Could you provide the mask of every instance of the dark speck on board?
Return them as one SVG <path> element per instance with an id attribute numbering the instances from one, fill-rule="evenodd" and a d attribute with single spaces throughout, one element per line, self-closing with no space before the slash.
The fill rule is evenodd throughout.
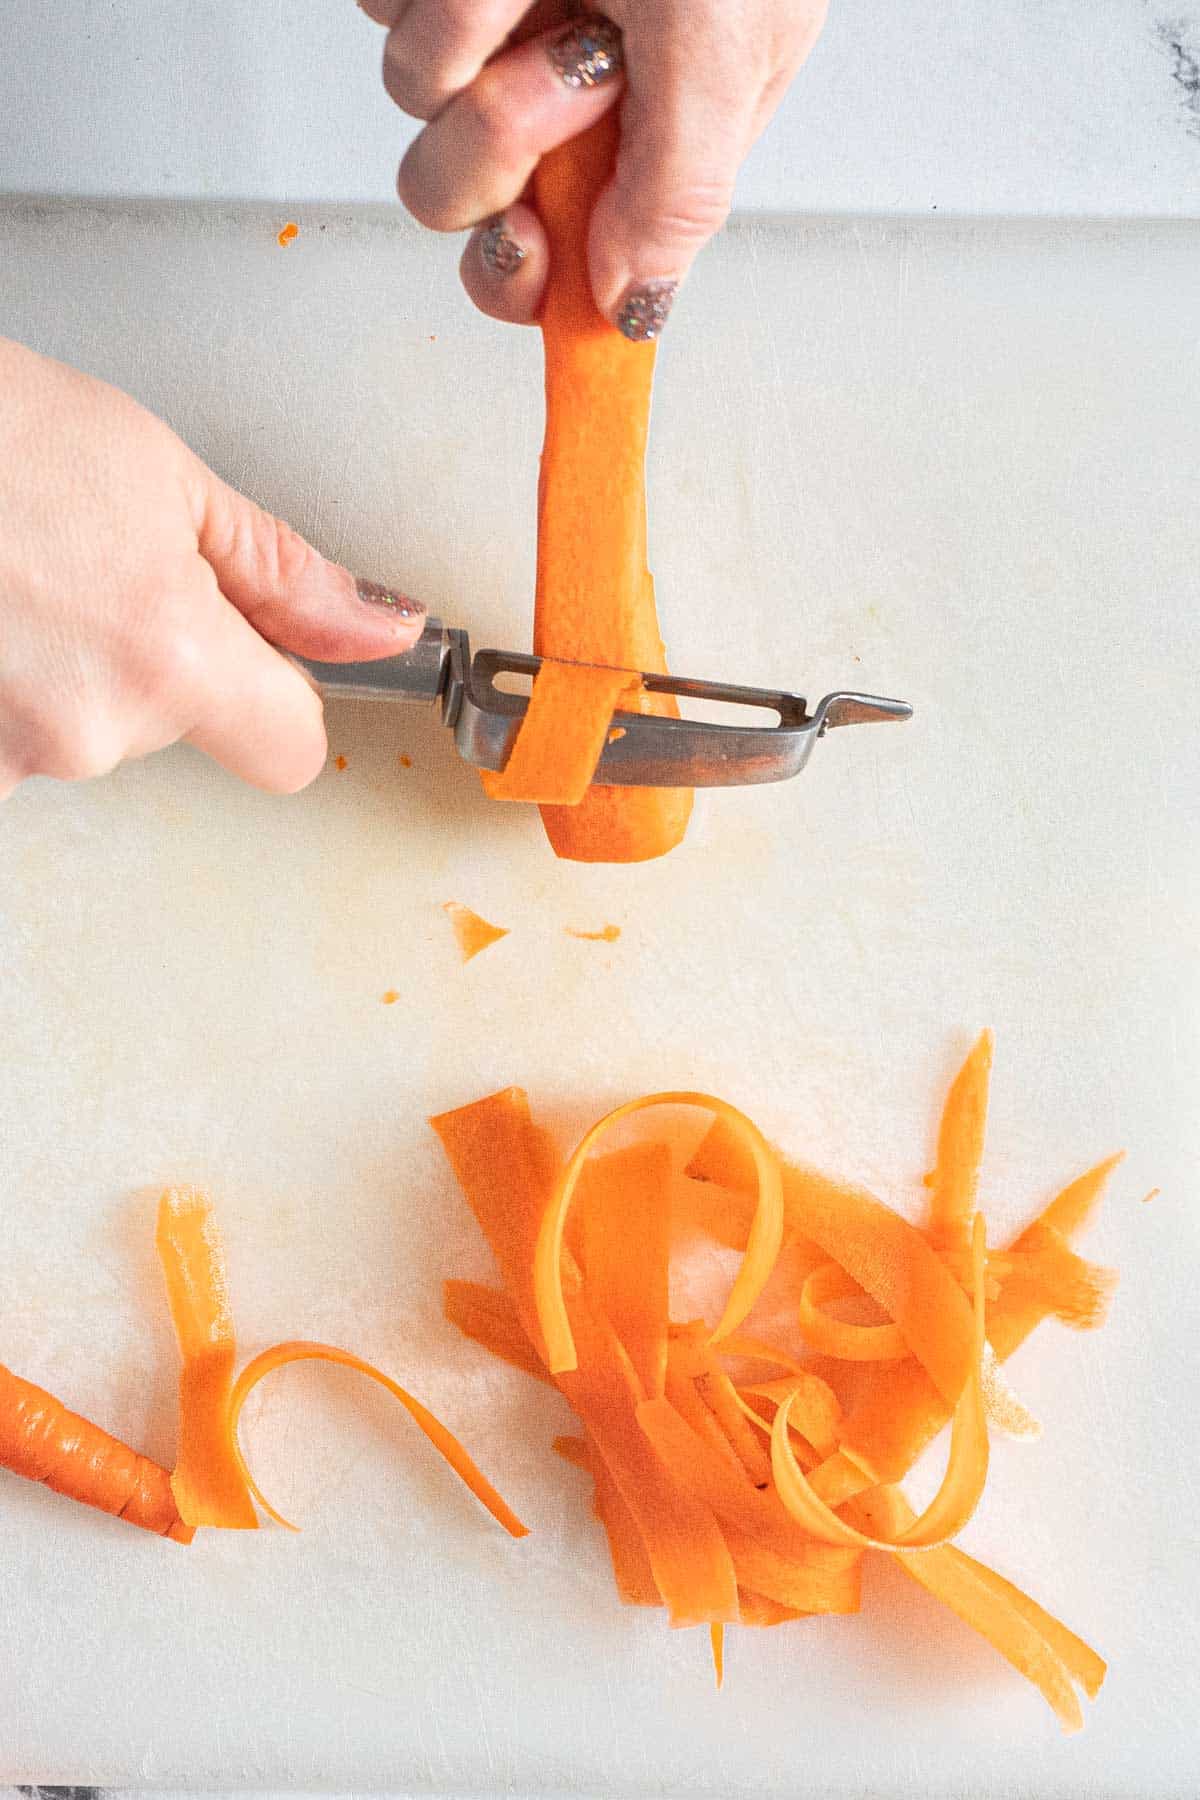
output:
<path id="1" fill-rule="evenodd" d="M 1179 95 L 1187 115 L 1187 128 L 1192 135 L 1200 137 L 1200 28 L 1189 26 L 1187 19 L 1175 17 L 1160 20 L 1155 28 L 1156 37 L 1169 58 L 1172 78 L 1179 90 Z"/>
<path id="2" fill-rule="evenodd" d="M 18 1785 L 15 1791 L 29 1800 L 98 1800 L 104 1791 L 99 1787 L 88 1786 Z"/>

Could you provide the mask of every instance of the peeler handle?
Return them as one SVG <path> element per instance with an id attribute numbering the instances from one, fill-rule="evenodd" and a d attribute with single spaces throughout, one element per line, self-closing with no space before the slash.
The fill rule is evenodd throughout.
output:
<path id="1" fill-rule="evenodd" d="M 455 660 L 456 640 L 461 636 L 436 618 L 429 618 L 418 641 L 408 652 L 365 662 L 330 663 L 298 658 L 327 696 L 405 701 L 432 705 L 447 699 Z"/>

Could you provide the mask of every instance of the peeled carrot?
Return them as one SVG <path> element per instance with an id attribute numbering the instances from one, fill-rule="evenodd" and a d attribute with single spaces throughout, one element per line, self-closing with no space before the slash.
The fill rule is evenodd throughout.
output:
<path id="1" fill-rule="evenodd" d="M 640 677 L 625 670 L 545 661 L 534 680 L 528 708 L 507 763 L 501 771 L 480 771 L 485 792 L 491 799 L 577 806 L 585 797 L 606 743 L 614 711 L 640 688 Z"/>
<path id="2" fill-rule="evenodd" d="M 51 1394 L 0 1366 L 0 1466 L 70 1498 L 177 1542 L 191 1543 L 194 1530 L 181 1518 L 168 1472 L 67 1407 Z"/>
<path id="3" fill-rule="evenodd" d="M 209 1201 L 193 1189 L 170 1189 L 160 1200 L 156 1239 L 181 1356 L 179 1445 L 172 1486 L 181 1516 L 191 1525 L 254 1529 L 258 1522 L 228 1420 L 236 1350 L 223 1250 Z"/>
<path id="4" fill-rule="evenodd" d="M 545 356 L 546 420 L 539 487 L 535 652 L 542 657 L 652 672 L 666 669 L 647 560 L 644 468 L 655 345 L 630 343 L 596 310 L 587 273 L 587 231 L 595 201 L 614 168 L 618 127 L 615 111 L 542 158 L 534 175 L 533 196 L 549 240 L 551 267 L 541 323 Z M 542 820 L 556 855 L 576 861 L 631 862 L 661 856 L 682 841 L 693 801 L 686 789 L 591 788 L 577 807 L 544 806 Z M 627 710 L 674 714 L 670 698 L 641 692 L 631 697 Z"/>
<path id="5" fill-rule="evenodd" d="M 474 1463 L 458 1439 L 415 1397 L 375 1366 L 352 1353 L 321 1343 L 293 1340 L 273 1346 L 251 1361 L 242 1371 L 234 1387 L 228 1408 L 228 1427 L 244 1480 L 265 1510 L 282 1525 L 295 1529 L 266 1499 L 252 1477 L 237 1445 L 238 1424 L 244 1403 L 259 1382 L 279 1367 L 298 1361 L 319 1361 L 348 1367 L 368 1377 L 394 1396 L 475 1497 L 515 1539 L 529 1534 L 524 1525 Z"/>

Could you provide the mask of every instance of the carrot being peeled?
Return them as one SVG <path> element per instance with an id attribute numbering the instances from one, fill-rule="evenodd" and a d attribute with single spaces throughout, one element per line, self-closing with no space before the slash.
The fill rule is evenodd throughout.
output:
<path id="1" fill-rule="evenodd" d="M 180 1515 L 168 1472 L 69 1408 L 45 1390 L 0 1366 L 0 1466 L 60 1494 L 176 1542 L 190 1543 L 195 1532 Z"/>
<path id="2" fill-rule="evenodd" d="M 629 342 L 595 309 L 587 263 L 588 228 L 596 199 L 612 174 L 618 138 L 616 110 L 544 156 L 533 177 L 534 200 L 549 241 L 551 268 L 541 322 L 545 359 L 546 419 L 539 485 L 534 649 L 539 656 L 658 673 L 666 666 L 647 561 L 644 470 L 655 344 Z M 593 862 L 634 862 L 662 856 L 682 840 L 693 800 L 687 789 L 591 787 L 577 806 L 543 806 L 543 825 L 558 857 Z M 626 710 L 676 713 L 672 699 L 642 692 L 631 697 Z"/>

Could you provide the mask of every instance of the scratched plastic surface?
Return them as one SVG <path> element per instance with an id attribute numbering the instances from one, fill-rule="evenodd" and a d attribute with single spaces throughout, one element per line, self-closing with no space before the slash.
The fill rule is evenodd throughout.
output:
<path id="1" fill-rule="evenodd" d="M 1198 1444 L 1181 1361 L 1197 1248 L 1198 1079 L 1195 540 L 1200 394 L 1194 335 L 1200 228 L 794 224 L 730 234 L 695 273 L 664 347 L 652 469 L 653 561 L 676 662 L 702 675 L 903 693 L 918 710 L 905 731 L 845 733 L 793 787 L 703 799 L 689 844 L 662 866 L 626 871 L 556 866 L 531 814 L 488 805 L 431 721 L 334 707 L 330 751 L 346 760 L 294 801 L 264 799 L 182 750 L 83 790 L 33 785 L 0 811 L 0 1357 L 165 1459 L 172 1454 L 174 1360 L 152 1254 L 152 1197 L 164 1180 L 203 1182 L 220 1200 L 245 1351 L 294 1332 L 353 1343 L 439 1408 L 535 1530 L 515 1546 L 476 1510 L 384 1400 L 337 1373 L 289 1370 L 264 1395 L 248 1434 L 267 1489 L 307 1527 L 167 1546 L 1 1479 L 0 1779 L 150 1788 L 303 1788 L 474 1796 L 1162 1796 L 1200 1790 L 1193 1693 L 1200 1577 L 1185 1544 Z M 881 1569 L 868 1579 L 867 1618 L 730 1638 L 726 1692 L 714 1698 L 704 1643 L 618 1608 L 577 1475 L 548 1453 L 564 1418 L 553 1398 L 463 1345 L 439 1318 L 440 1279 L 488 1266 L 422 1117 L 518 1079 L 569 1133 L 613 1099 L 673 1082 L 726 1092 L 802 1153 L 914 1206 L 943 1080 L 983 1022 L 999 1036 L 988 1207 L 1014 1224 L 1087 1160 L 1123 1143 L 1131 1153 L 1091 1247 L 1125 1271 L 1112 1326 L 1089 1343 L 1048 1327 L 1014 1377 L 1047 1430 L 1042 1445 L 998 1444 L 992 1486 L 966 1540 L 1101 1647 L 1114 1672 L 1082 1740 L 1062 1742 L 1037 1697 L 955 1623 Z M 130 386 L 232 479 L 364 572 L 410 585 L 482 641 L 519 644 L 527 632 L 539 401 L 537 340 L 475 318 L 456 295 L 450 249 L 381 214 L 307 214 L 290 249 L 275 244 L 288 213 L 8 209 L 0 212 L 0 315 L 6 329 Z M 452 898 L 512 931 L 464 968 L 440 904 Z M 616 943 L 568 937 L 616 923 Z"/>

